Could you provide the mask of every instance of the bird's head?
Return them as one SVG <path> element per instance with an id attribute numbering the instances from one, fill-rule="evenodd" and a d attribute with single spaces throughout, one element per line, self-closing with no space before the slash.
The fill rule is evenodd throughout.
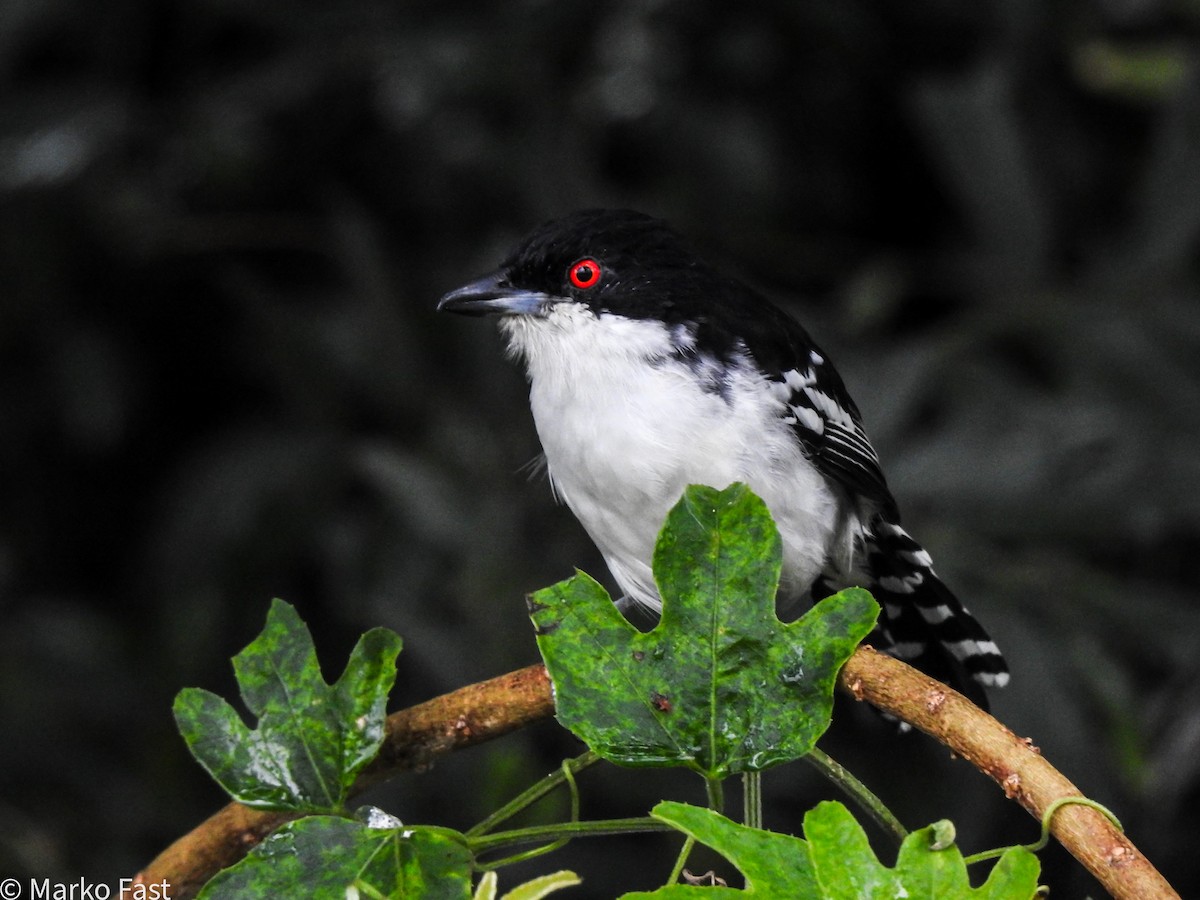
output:
<path id="1" fill-rule="evenodd" d="M 444 295 L 437 309 L 468 315 L 492 315 L 546 318 L 570 304 L 573 310 L 615 314 L 631 318 L 671 319 L 676 297 L 686 293 L 688 283 L 708 272 L 680 237 L 661 220 L 627 210 L 585 210 L 545 223 L 525 238 L 495 272 Z"/>

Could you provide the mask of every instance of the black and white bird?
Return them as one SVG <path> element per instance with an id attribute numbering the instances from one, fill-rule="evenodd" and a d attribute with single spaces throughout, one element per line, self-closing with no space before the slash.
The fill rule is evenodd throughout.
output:
<path id="1" fill-rule="evenodd" d="M 781 534 L 784 549 L 780 600 L 820 599 L 843 587 L 858 585 L 872 590 L 883 609 L 874 644 L 983 700 L 982 686 L 1004 686 L 1009 672 L 996 644 L 934 573 L 929 554 L 906 532 L 857 409 L 829 359 L 797 322 L 744 284 L 709 267 L 663 221 L 632 211 L 589 209 L 546 223 L 531 233 L 492 274 L 444 295 L 437 309 L 468 315 L 495 315 L 512 354 L 525 362 L 531 406 L 554 493 L 571 509 L 602 553 L 626 600 L 656 611 L 661 606 L 650 567 L 655 541 L 667 513 L 690 483 L 724 486 L 743 481 L 767 503 Z"/>

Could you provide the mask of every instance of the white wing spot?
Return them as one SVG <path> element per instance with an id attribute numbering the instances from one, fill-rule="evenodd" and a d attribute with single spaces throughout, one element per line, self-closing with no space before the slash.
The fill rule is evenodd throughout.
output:
<path id="1" fill-rule="evenodd" d="M 793 406 L 789 408 L 795 415 L 794 421 L 798 421 L 804 428 L 819 435 L 824 433 L 824 422 L 821 418 L 814 410 L 801 406 Z"/>
<path id="2" fill-rule="evenodd" d="M 898 555 L 905 559 L 914 565 L 920 567 L 932 567 L 932 560 L 928 552 L 923 549 L 916 551 L 899 551 Z"/>
<path id="3" fill-rule="evenodd" d="M 793 391 L 801 391 L 811 387 L 816 383 L 815 376 L 811 370 L 807 370 L 803 375 L 797 370 L 793 369 L 783 373 L 784 380 L 788 387 Z"/>
<path id="4" fill-rule="evenodd" d="M 779 402 L 784 403 L 789 399 L 792 393 L 792 389 L 786 382 L 780 381 L 769 381 L 768 386 L 773 398 Z"/>
<path id="5" fill-rule="evenodd" d="M 834 400 L 821 391 L 811 387 L 805 387 L 804 392 L 818 412 L 823 413 L 826 419 L 849 431 L 853 431 L 855 426 L 850 414 Z"/>

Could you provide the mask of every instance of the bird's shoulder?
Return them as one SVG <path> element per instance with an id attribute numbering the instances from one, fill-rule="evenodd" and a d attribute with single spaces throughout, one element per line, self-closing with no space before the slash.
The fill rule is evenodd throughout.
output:
<path id="1" fill-rule="evenodd" d="M 887 486 L 878 457 L 866 433 L 860 413 L 832 361 L 797 320 L 757 292 L 732 278 L 710 282 L 710 292 L 691 325 L 695 353 L 729 361 L 744 354 L 764 377 L 780 402 L 780 416 L 792 429 L 811 461 L 828 477 L 880 507 L 894 509 L 894 501 Z"/>

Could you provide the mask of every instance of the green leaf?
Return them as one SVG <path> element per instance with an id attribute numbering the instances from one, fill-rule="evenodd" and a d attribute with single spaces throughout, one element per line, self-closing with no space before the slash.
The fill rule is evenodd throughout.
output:
<path id="1" fill-rule="evenodd" d="M 331 687 L 322 678 L 310 634 L 293 607 L 280 600 L 273 601 L 263 632 L 232 660 L 246 706 L 259 722 L 252 730 L 223 698 L 197 687 L 181 690 L 174 704 L 176 722 L 193 755 L 234 799 L 250 807 L 302 811 L 340 811 L 358 772 L 374 757 L 383 742 L 387 697 L 396 676 L 395 661 L 402 645 L 399 635 L 378 627 L 361 636 L 340 679 Z"/>
<path id="2" fill-rule="evenodd" d="M 1027 900 L 1035 896 L 1040 868 L 1039 861 L 1035 854 L 1020 846 L 1007 849 L 994 866 L 985 883 L 973 896 L 990 900 Z"/>
<path id="3" fill-rule="evenodd" d="M 565 888 L 581 884 L 580 878 L 571 871 L 564 870 L 535 878 L 516 887 L 504 894 L 501 900 L 541 900 L 550 894 Z M 495 900 L 498 882 L 498 877 L 494 871 L 488 871 L 483 876 L 471 900 Z"/>
<path id="4" fill-rule="evenodd" d="M 377 829 L 342 817 L 312 816 L 282 826 L 237 864 L 215 875 L 198 895 L 198 900 L 246 900 L 303 897 L 315 900 L 345 900 L 356 891 L 358 897 L 434 900 L 470 900 L 471 861 L 465 838 L 452 830 L 422 827 Z"/>
<path id="5" fill-rule="evenodd" d="M 877 860 L 861 827 L 842 804 L 825 801 L 807 813 L 804 819 L 804 833 L 810 845 L 810 857 L 822 889 L 819 895 L 824 900 L 873 900 L 883 898 L 891 900 L 904 894 L 900 874 L 890 870 Z M 911 836 L 902 843 L 902 850 L 909 845 Z"/>
<path id="6" fill-rule="evenodd" d="M 943 822 L 910 833 L 902 844 L 894 869 L 886 867 L 875 858 L 864 831 L 847 809 L 839 803 L 826 801 L 805 815 L 804 828 L 812 861 L 822 888 L 821 900 L 889 900 L 897 896 L 931 900 L 1030 900 L 1035 894 L 1040 867 L 1036 856 L 1022 847 L 1013 847 L 1005 852 L 984 884 L 972 889 L 961 852 L 955 844 L 945 844 L 950 831 Z"/>
<path id="7" fill-rule="evenodd" d="M 782 556 L 779 534 L 763 502 L 742 484 L 722 490 L 692 485 L 669 515 L 655 547 L 654 571 L 663 601 L 662 619 L 650 633 L 640 633 L 618 613 L 604 588 L 584 573 L 531 595 L 530 607 L 541 651 L 555 685 L 558 719 L 600 755 L 626 765 L 685 765 L 713 778 L 763 768 L 804 756 L 829 725 L 836 672 L 872 628 L 879 609 L 866 590 L 850 589 L 819 603 L 797 621 L 785 625 L 774 614 Z"/>
<path id="8" fill-rule="evenodd" d="M 739 825 L 713 811 L 674 802 L 662 802 L 651 813 L 723 855 L 739 868 L 746 881 L 746 890 L 671 885 L 655 891 L 626 894 L 621 900 L 698 900 L 728 896 L 785 897 L 795 900 L 894 900 L 897 896 L 918 900 L 1031 900 L 1036 891 L 1039 866 L 1036 856 L 1019 846 L 1005 852 L 982 887 L 972 889 L 961 853 L 954 844 L 934 850 L 938 836 L 945 837 L 945 828 L 930 826 L 910 834 L 903 842 L 895 868 L 884 866 L 872 853 L 865 833 L 847 809 L 837 802 L 823 802 L 804 817 L 805 840 Z"/>
<path id="9" fill-rule="evenodd" d="M 673 884 L 652 892 L 626 894 L 621 900 L 642 900 L 646 898 L 676 898 L 680 900 L 731 897 L 791 898 L 797 900 L 820 897 L 806 842 L 795 837 L 743 826 L 712 810 L 665 800 L 655 806 L 651 814 L 720 853 L 739 868 L 747 883 L 745 891 L 724 887 L 698 887 Z"/>

